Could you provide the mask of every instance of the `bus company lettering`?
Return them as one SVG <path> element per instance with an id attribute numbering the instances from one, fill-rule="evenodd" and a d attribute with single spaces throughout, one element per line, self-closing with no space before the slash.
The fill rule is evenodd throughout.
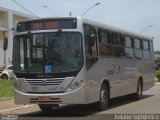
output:
<path id="1" fill-rule="evenodd" d="M 107 69 L 106 75 L 111 75 L 117 73 L 117 74 L 120 73 L 120 65 L 118 64 L 113 64 L 112 68 L 111 69 Z"/>
<path id="2" fill-rule="evenodd" d="M 116 73 L 120 73 L 120 65 L 118 64 L 114 64 L 114 68 Z"/>
<path id="3" fill-rule="evenodd" d="M 113 75 L 114 73 L 114 69 L 107 69 L 106 75 Z"/>

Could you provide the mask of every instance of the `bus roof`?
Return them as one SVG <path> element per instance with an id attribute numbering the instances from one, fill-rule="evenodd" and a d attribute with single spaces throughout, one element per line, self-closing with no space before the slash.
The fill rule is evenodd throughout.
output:
<path id="1" fill-rule="evenodd" d="M 146 36 L 136 33 L 125 30 L 112 26 L 102 23 L 86 18 L 82 17 L 76 17 L 70 16 L 68 17 L 56 17 L 42 18 L 37 18 L 26 20 L 18 21 L 21 22 L 33 21 L 38 20 L 44 20 L 59 19 L 73 19 L 77 18 L 80 22 L 81 20 L 83 24 L 84 23 L 92 25 L 105 30 L 112 31 L 126 35 L 133 36 L 138 38 L 142 38 L 144 39 L 151 40 L 152 42 L 153 38 L 152 37 Z"/>
<path id="2" fill-rule="evenodd" d="M 144 35 L 133 32 L 132 32 L 125 30 L 112 26 L 102 23 L 95 21 L 85 18 L 79 18 L 82 19 L 83 22 L 86 23 L 87 23 L 94 26 L 101 28 L 105 30 L 112 31 L 126 35 L 133 36 L 138 37 L 136 38 L 141 38 L 149 40 L 152 40 L 153 38 L 148 36 L 144 36 Z"/>

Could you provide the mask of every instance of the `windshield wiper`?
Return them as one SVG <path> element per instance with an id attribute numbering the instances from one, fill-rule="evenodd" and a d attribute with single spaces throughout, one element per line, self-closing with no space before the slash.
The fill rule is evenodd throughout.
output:
<path id="1" fill-rule="evenodd" d="M 47 63 L 47 65 L 49 61 L 55 62 L 53 63 L 56 64 L 60 62 L 61 61 L 61 57 L 59 53 L 55 52 L 55 49 L 54 49 L 58 39 L 56 38 L 59 37 L 61 35 L 62 31 L 62 29 L 58 29 L 56 33 L 52 35 L 50 39 L 50 43 L 48 45 L 48 52 L 47 57 L 45 54 L 45 60 Z"/>
<path id="2" fill-rule="evenodd" d="M 56 33 L 55 33 L 51 39 L 51 42 L 49 43 L 49 47 L 51 47 L 51 49 L 54 48 L 54 44 L 55 45 L 57 41 L 57 36 L 58 38 L 61 34 L 62 32 L 62 30 L 63 29 L 59 28 Z"/>

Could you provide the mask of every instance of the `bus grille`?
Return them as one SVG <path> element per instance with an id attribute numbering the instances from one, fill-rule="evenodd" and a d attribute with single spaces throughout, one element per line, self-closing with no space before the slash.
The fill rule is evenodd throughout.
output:
<path id="1" fill-rule="evenodd" d="M 51 85 L 59 85 L 65 80 L 62 78 L 57 78 L 55 79 L 26 79 L 27 83 L 30 85 L 38 86 Z"/>

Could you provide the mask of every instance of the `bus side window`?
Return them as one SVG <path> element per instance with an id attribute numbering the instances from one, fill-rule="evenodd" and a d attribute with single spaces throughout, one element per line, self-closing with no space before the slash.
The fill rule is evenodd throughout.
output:
<path id="1" fill-rule="evenodd" d="M 101 57 L 111 56 L 111 50 L 112 52 L 111 48 L 110 33 L 109 31 L 100 29 L 98 31 L 99 48 L 99 53 Z"/>
<path id="2" fill-rule="evenodd" d="M 126 35 L 125 37 L 124 35 L 125 45 L 125 56 L 128 58 L 134 58 L 133 44 L 132 38 L 131 37 Z"/>
<path id="3" fill-rule="evenodd" d="M 153 50 L 154 52 L 153 47 L 153 42 L 151 41 L 149 42 L 150 48 L 151 59 L 154 59 Z"/>
<path id="4" fill-rule="evenodd" d="M 143 55 L 144 59 L 150 59 L 151 57 L 150 50 L 150 46 L 149 43 L 150 45 L 149 41 L 145 40 L 143 40 Z"/>
<path id="5" fill-rule="evenodd" d="M 143 59 L 142 48 L 142 43 L 140 39 L 138 38 L 134 38 L 134 46 L 135 58 L 138 59 Z"/>
<path id="6" fill-rule="evenodd" d="M 122 34 L 114 32 L 111 33 L 112 42 L 114 45 L 123 46 L 124 44 L 124 42 L 122 38 Z"/>
<path id="7" fill-rule="evenodd" d="M 95 28 L 90 25 L 84 24 L 84 29 L 85 43 L 86 58 L 87 69 L 89 69 L 98 59 L 97 43 L 97 33 Z"/>
<path id="8" fill-rule="evenodd" d="M 112 56 L 115 57 L 124 57 L 125 53 L 124 46 L 124 40 L 121 33 L 112 32 L 111 34 L 112 46 Z"/>

